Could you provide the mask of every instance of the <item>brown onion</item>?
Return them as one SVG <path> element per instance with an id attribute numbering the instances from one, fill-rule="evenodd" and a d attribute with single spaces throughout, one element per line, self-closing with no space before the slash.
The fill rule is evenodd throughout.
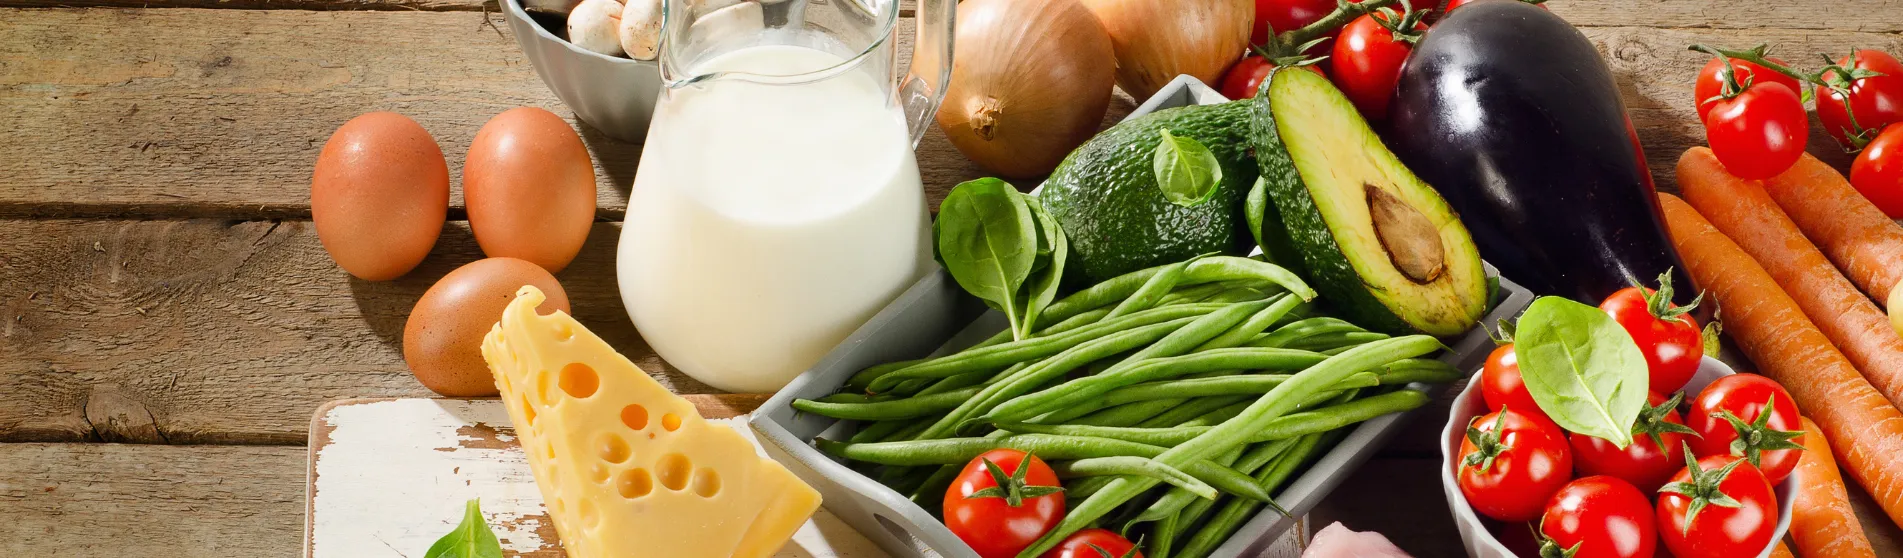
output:
<path id="1" fill-rule="evenodd" d="M 958 8 L 952 78 L 936 120 L 951 141 L 964 155 L 992 172 L 1008 177 L 1031 177 L 1049 173 L 1068 153 L 1095 133 L 1112 96 L 1115 59 L 1109 35 L 1093 13 L 1077 0 L 964 0 Z"/>
<path id="2" fill-rule="evenodd" d="M 1086 4 L 1100 19 L 1112 38 L 1118 64 L 1116 81 L 1119 87 L 1140 101 L 1146 99 L 1180 74 L 1190 75 L 1214 87 L 1223 73 L 1246 53 L 1255 12 L 1252 0 L 1085 0 Z"/>

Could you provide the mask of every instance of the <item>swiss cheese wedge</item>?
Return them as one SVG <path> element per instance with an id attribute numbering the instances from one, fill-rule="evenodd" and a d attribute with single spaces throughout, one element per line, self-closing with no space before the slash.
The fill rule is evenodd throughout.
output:
<path id="1" fill-rule="evenodd" d="M 737 431 L 703 420 L 691 403 L 673 394 L 562 311 L 539 316 L 534 309 L 546 298 L 536 287 L 523 286 L 482 344 L 482 354 L 490 366 L 567 555 L 576 558 L 763 558 L 773 555 L 820 506 L 820 495 L 779 464 L 758 455 L 754 446 Z"/>

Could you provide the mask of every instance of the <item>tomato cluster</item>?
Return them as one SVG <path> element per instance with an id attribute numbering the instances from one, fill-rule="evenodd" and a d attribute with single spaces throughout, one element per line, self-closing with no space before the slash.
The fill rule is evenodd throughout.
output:
<path id="1" fill-rule="evenodd" d="M 1546 414 L 1525 386 L 1510 333 L 1488 358 L 1477 381 L 1489 413 L 1472 420 L 1460 449 L 1456 479 L 1469 504 L 1483 515 L 1503 522 L 1502 542 L 1525 530 L 1535 534 L 1519 552 L 1576 558 L 1674 556 L 1681 558 L 1709 558 L 1756 555 L 1771 543 L 1779 514 L 1772 486 L 1793 472 L 1802 450 L 1799 411 L 1785 388 L 1762 376 L 1744 373 L 1717 378 L 1693 396 L 1680 391 L 1695 373 L 1705 352 L 1702 332 L 1689 309 L 1672 305 L 1669 279 L 1662 276 L 1659 290 L 1634 287 L 1615 292 L 1598 306 L 1623 328 L 1646 357 L 1650 394 L 1631 430 L 1631 438 L 1619 442 L 1565 431 Z"/>
<path id="2" fill-rule="evenodd" d="M 1065 499 L 1055 471 L 1040 458 L 1015 449 L 999 449 L 984 453 L 968 462 L 945 492 L 942 511 L 945 525 L 983 558 L 1010 558 L 1016 556 L 1059 523 L 1065 514 Z M 1111 558 L 1143 558 L 1134 543 L 1113 532 L 1101 529 L 1085 529 L 1069 536 L 1055 548 L 1043 554 L 1041 558 L 1100 558 L 1106 554 Z"/>
<path id="3" fill-rule="evenodd" d="M 1237 63 L 1222 78 L 1219 91 L 1230 99 L 1252 98 L 1262 82 L 1277 66 L 1299 65 L 1327 76 L 1369 120 L 1383 121 L 1400 75 L 1401 66 L 1427 26 L 1423 21 L 1429 11 L 1409 9 L 1398 11 L 1388 8 L 1358 15 L 1339 28 L 1325 31 L 1309 42 L 1299 45 L 1284 44 L 1276 35 L 1316 24 L 1338 8 L 1335 0 L 1255 0 L 1256 18 L 1253 40 L 1254 52 Z"/>

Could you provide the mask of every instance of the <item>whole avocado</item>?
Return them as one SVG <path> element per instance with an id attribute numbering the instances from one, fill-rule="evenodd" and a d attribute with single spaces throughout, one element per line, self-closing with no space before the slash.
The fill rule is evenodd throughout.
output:
<path id="1" fill-rule="evenodd" d="M 1250 109 L 1245 101 L 1167 109 L 1127 120 L 1100 133 L 1071 153 L 1044 183 L 1039 200 L 1064 229 L 1071 242 L 1072 267 L 1093 283 L 1128 272 L 1178 261 L 1206 253 L 1246 254 L 1254 242 L 1247 230 L 1241 202 L 1257 175 L 1249 139 Z M 1157 185 L 1152 157 L 1165 128 L 1178 137 L 1191 137 L 1206 146 L 1218 159 L 1223 175 L 1215 195 L 1207 202 L 1189 208 L 1169 202 Z"/>

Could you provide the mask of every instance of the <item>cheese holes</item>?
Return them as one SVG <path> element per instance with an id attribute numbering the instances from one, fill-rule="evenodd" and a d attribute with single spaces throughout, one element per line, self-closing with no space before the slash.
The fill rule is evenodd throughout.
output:
<path id="1" fill-rule="evenodd" d="M 574 335 L 574 330 L 572 324 L 566 323 L 559 323 L 556 328 L 556 336 L 558 341 L 565 342 L 570 341 Z"/>
<path id="2" fill-rule="evenodd" d="M 634 468 L 623 472 L 616 477 L 615 488 L 622 497 L 630 499 L 642 497 L 650 493 L 653 487 L 653 480 L 649 472 L 642 468 Z"/>
<path id="3" fill-rule="evenodd" d="M 674 431 L 680 428 L 681 424 L 681 419 L 679 416 L 672 413 L 668 413 L 663 415 L 661 423 L 664 429 L 670 432 Z"/>
<path id="4" fill-rule="evenodd" d="M 711 498 L 719 493 L 721 486 L 720 478 L 717 472 L 711 469 L 703 468 L 696 472 L 693 484 L 695 493 L 704 498 Z"/>
<path id="5" fill-rule="evenodd" d="M 597 390 L 599 386 L 599 378 L 596 372 L 590 367 L 582 363 L 571 363 L 561 369 L 559 384 L 562 390 L 572 397 L 579 398 L 586 398 L 592 396 Z"/>
<path id="6" fill-rule="evenodd" d="M 534 386 L 534 394 L 537 399 L 546 406 L 551 404 L 552 400 L 550 396 L 550 374 L 546 371 L 539 371 L 535 373 Z"/>
<path id="7" fill-rule="evenodd" d="M 601 438 L 598 449 L 600 458 L 611 463 L 620 463 L 626 461 L 630 455 L 630 449 L 627 443 L 619 436 L 612 434 L 606 434 Z"/>
<path id="8" fill-rule="evenodd" d="M 610 470 L 605 464 L 597 462 L 590 464 L 589 473 L 590 480 L 598 484 L 606 482 L 610 476 Z"/>
<path id="9" fill-rule="evenodd" d="M 537 413 L 532 405 L 531 405 L 526 396 L 523 396 L 521 405 L 520 406 L 523 410 L 527 427 L 528 426 L 533 426 L 537 417 Z"/>
<path id="10" fill-rule="evenodd" d="M 631 429 L 638 431 L 645 429 L 649 421 L 649 414 L 647 410 L 644 406 L 637 404 L 630 404 L 621 411 L 621 419 L 623 423 Z"/>
<path id="11" fill-rule="evenodd" d="M 584 529 L 592 530 L 600 523 L 600 515 L 596 504 L 591 500 L 583 499 L 579 505 L 579 513 Z"/>
<path id="12" fill-rule="evenodd" d="M 658 462 L 656 474 L 661 484 L 671 490 L 680 491 L 686 487 L 692 473 L 692 462 L 685 456 L 678 453 L 672 453 L 665 456 Z"/>

